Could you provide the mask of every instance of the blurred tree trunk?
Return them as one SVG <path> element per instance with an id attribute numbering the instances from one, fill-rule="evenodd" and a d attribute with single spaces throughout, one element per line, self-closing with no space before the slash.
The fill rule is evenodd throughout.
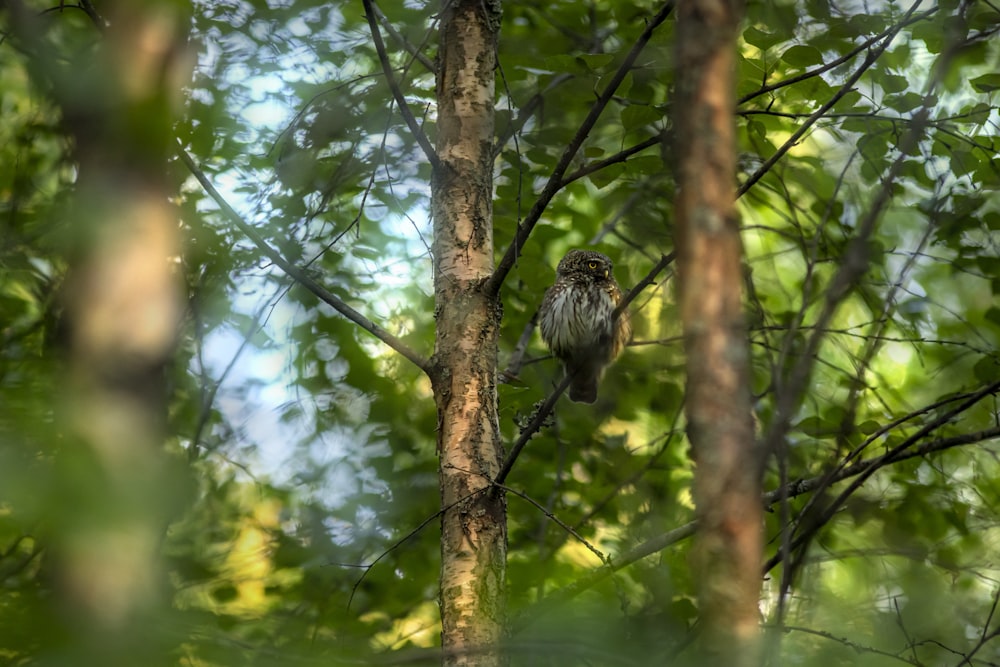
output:
<path id="1" fill-rule="evenodd" d="M 442 642 L 446 665 L 499 665 L 504 661 L 499 651 L 485 650 L 496 646 L 503 636 L 505 613 L 506 506 L 504 496 L 488 492 L 502 462 L 496 391 L 497 343 L 501 312 L 500 302 L 482 289 L 494 268 L 492 215 L 495 61 L 500 4 L 481 0 L 459 0 L 445 4 L 441 18 L 438 81 L 437 153 L 440 163 L 434 174 L 432 205 L 434 224 L 434 277 L 437 324 L 434 383 L 439 422 L 440 485 L 442 502 L 441 591 Z"/>
<path id="2" fill-rule="evenodd" d="M 71 630 L 74 661 L 80 664 L 140 664 L 163 648 L 150 641 L 150 614 L 162 603 L 158 551 L 176 487 L 164 466 L 163 448 L 166 436 L 166 365 L 171 355 L 183 308 L 177 273 L 179 251 L 178 216 L 168 201 L 173 192 L 167 172 L 175 113 L 181 110 L 182 86 L 190 81 L 190 64 L 184 56 L 188 18 L 184 1 L 102 2 L 98 10 L 84 2 L 93 49 L 65 54 L 48 29 L 52 22 L 69 20 L 58 12 L 41 16 L 17 2 L 10 5 L 18 45 L 30 56 L 32 74 L 59 107 L 78 171 L 76 189 L 66 208 L 68 272 L 63 291 L 69 374 L 57 409 L 60 470 L 68 499 L 51 547 L 60 608 Z"/>
<path id="3" fill-rule="evenodd" d="M 681 305 L 687 360 L 687 415 L 689 435 L 697 465 L 694 488 L 699 523 L 694 554 L 703 627 L 702 648 L 709 663 L 724 665 L 758 665 L 758 639 L 762 541 L 761 463 L 751 417 L 748 338 L 742 312 L 742 250 L 735 204 L 735 42 L 743 9 L 740 0 L 681 1 L 678 5 L 676 111 L 676 143 L 678 190 L 676 213 Z"/>

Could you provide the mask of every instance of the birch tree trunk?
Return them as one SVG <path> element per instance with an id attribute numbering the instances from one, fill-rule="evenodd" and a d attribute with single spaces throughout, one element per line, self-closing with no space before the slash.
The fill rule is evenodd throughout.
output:
<path id="1" fill-rule="evenodd" d="M 440 163 L 434 174 L 433 192 L 435 293 L 437 326 L 434 384 L 439 420 L 440 487 L 442 504 L 441 593 L 442 641 L 445 665 L 500 665 L 504 660 L 496 648 L 503 635 L 505 613 L 506 508 L 504 495 L 490 492 L 490 481 L 496 476 L 502 461 L 496 394 L 497 342 L 501 313 L 500 300 L 483 289 L 494 268 L 492 210 L 495 67 L 496 42 L 500 18 L 500 3 L 480 0 L 445 1 L 441 19 L 438 82 L 437 155 Z"/>
<path id="2" fill-rule="evenodd" d="M 751 417 L 748 337 L 742 313 L 742 249 L 735 205 L 735 42 L 742 13 L 741 0 L 682 0 L 678 3 L 676 117 L 678 195 L 676 213 L 681 305 L 687 361 L 686 411 L 689 435 L 697 465 L 694 488 L 699 523 L 693 559 L 699 584 L 699 601 L 704 627 L 702 647 L 708 663 L 723 665 L 757 665 L 762 542 L 761 462 Z"/>

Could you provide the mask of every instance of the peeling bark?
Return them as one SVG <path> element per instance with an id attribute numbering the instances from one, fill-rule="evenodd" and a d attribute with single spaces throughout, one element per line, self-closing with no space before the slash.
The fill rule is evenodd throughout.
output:
<path id="1" fill-rule="evenodd" d="M 440 486 L 442 503 L 441 592 L 442 641 L 445 665 L 501 665 L 504 661 L 497 647 L 503 637 L 505 616 L 506 505 L 503 494 L 487 492 L 502 463 L 496 392 L 497 344 L 501 313 L 500 300 L 483 289 L 494 268 L 492 214 L 495 60 L 500 5 L 480 0 L 460 0 L 446 4 L 441 19 L 438 83 L 437 155 L 441 163 L 434 173 L 433 193 L 435 290 L 437 329 L 433 379 L 439 419 Z"/>

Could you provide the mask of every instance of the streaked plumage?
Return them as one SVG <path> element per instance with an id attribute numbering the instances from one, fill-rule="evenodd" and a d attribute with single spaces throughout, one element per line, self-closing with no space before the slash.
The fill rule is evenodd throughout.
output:
<path id="1" fill-rule="evenodd" d="M 542 338 L 554 355 L 562 361 L 567 373 L 573 378 L 569 388 L 570 399 L 577 402 L 593 403 L 596 399 L 598 383 L 605 369 L 623 350 L 631 335 L 631 328 L 627 312 L 623 312 L 614 324 L 611 315 L 623 296 L 614 278 L 612 261 L 605 255 L 596 251 L 570 250 L 557 266 L 556 282 L 547 290 L 540 309 L 540 326 Z"/>

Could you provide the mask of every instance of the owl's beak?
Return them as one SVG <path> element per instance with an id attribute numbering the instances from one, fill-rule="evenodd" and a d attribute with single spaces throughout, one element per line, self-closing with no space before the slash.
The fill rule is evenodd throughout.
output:
<path id="1" fill-rule="evenodd" d="M 609 272 L 606 268 L 604 271 L 604 277 L 606 280 L 609 276 Z"/>

